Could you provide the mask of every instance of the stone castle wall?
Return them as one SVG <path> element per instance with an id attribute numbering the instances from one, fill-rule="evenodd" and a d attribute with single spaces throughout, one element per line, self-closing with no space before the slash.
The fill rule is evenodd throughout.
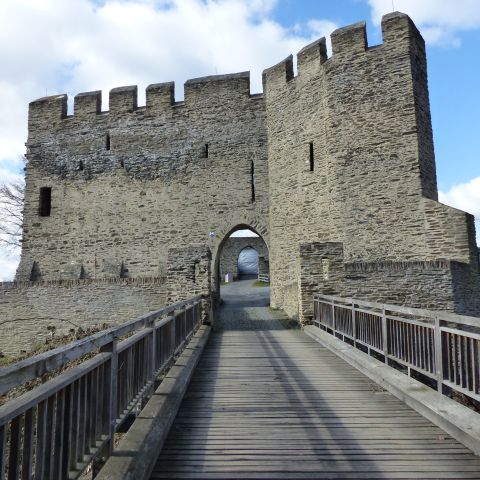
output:
<path id="1" fill-rule="evenodd" d="M 299 244 L 317 242 L 340 242 L 343 246 L 344 262 L 419 262 L 443 259 L 474 266 L 472 229 L 474 225 L 472 216 L 437 202 L 437 190 L 426 73 L 426 62 L 424 42 L 417 29 L 406 15 L 396 13 L 384 16 L 382 23 L 383 44 L 372 47 L 368 46 L 364 22 L 334 31 L 332 35 L 332 56 L 327 58 L 324 38 L 308 46 L 297 55 L 298 75 L 294 77 L 292 56 L 265 72 L 265 87 L 270 185 L 270 246 L 273 307 L 286 307 L 290 315 L 296 315 L 300 296 Z M 375 292 L 375 282 L 358 290 L 359 295 L 367 289 Z M 392 301 L 397 297 L 392 290 Z"/>
<path id="2" fill-rule="evenodd" d="M 41 99 L 30 104 L 26 181 L 27 185 L 22 256 L 17 275 L 18 280 L 29 280 L 34 263 L 40 279 L 76 278 L 81 270 L 84 278 L 114 277 L 122 274 L 129 277 L 166 275 L 168 249 L 206 242 L 214 251 L 216 238 L 209 237 L 209 232 L 221 232 L 235 226 L 230 222 L 259 217 L 268 225 L 268 181 L 263 97 L 249 95 L 249 73 L 240 74 L 189 80 L 185 85 L 185 102 L 173 102 L 173 84 L 151 85 L 147 90 L 147 105 L 137 108 L 137 87 L 116 88 L 110 93 L 109 112 L 100 112 L 100 92 L 76 95 L 74 102 L 74 115 L 65 117 L 67 100 L 65 95 Z M 52 187 L 51 216 L 39 216 L 40 188 Z M 252 191 L 253 174 L 255 178 L 254 195 Z"/>
<path id="3" fill-rule="evenodd" d="M 250 95 L 248 73 L 199 78 L 185 82 L 185 102 L 175 102 L 173 83 L 148 86 L 145 107 L 137 106 L 137 87 L 123 87 L 110 91 L 109 111 L 102 111 L 99 91 L 76 95 L 73 115 L 67 115 L 67 95 L 42 98 L 30 104 L 23 248 L 16 280 L 52 280 L 157 277 L 178 284 L 179 279 L 195 278 L 196 266 L 178 264 L 184 253 L 199 255 L 198 269 L 212 274 L 208 284 L 215 298 L 220 271 L 218 253 L 233 230 L 248 227 L 261 236 L 268 245 L 273 307 L 282 308 L 291 316 L 303 318 L 312 292 L 323 288 L 321 281 L 328 263 L 316 252 L 320 263 L 306 266 L 307 251 L 301 245 L 325 244 L 330 256 L 340 247 L 343 273 L 341 291 L 369 298 L 396 301 L 472 311 L 480 308 L 471 298 L 479 297 L 479 272 L 473 216 L 438 203 L 424 42 L 408 16 L 394 12 L 382 18 L 383 44 L 369 47 L 364 22 L 337 30 L 332 35 L 332 57 L 327 57 L 324 38 L 307 46 L 297 54 L 298 75 L 294 76 L 292 56 L 264 72 L 264 95 Z M 51 216 L 40 216 L 41 188 L 51 188 Z M 410 281 L 422 295 L 403 294 Z M 367 264 L 359 282 L 351 270 Z M 204 248 L 211 252 L 211 269 L 205 266 Z M 332 281 L 326 290 L 341 287 Z M 172 264 L 179 277 L 172 277 Z M 168 258 L 175 248 L 178 255 Z"/>

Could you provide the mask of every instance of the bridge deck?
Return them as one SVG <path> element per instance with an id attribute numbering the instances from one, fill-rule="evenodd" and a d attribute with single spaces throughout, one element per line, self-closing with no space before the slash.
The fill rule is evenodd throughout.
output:
<path id="1" fill-rule="evenodd" d="M 280 323 L 265 321 L 266 329 L 262 329 L 262 321 L 267 320 L 269 310 L 239 308 L 225 313 L 238 318 L 228 328 L 253 328 L 257 330 L 226 330 L 213 333 L 190 385 L 172 429 L 151 478 L 195 478 L 200 479 L 237 478 L 480 478 L 480 459 L 445 433 L 300 331 L 283 329 Z"/>

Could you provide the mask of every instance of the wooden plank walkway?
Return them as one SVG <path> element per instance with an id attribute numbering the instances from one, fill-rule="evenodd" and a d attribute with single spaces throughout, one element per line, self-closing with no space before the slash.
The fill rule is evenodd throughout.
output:
<path id="1" fill-rule="evenodd" d="M 195 373 L 172 429 L 151 478 L 247 479 L 394 478 L 480 478 L 480 459 L 448 435 L 300 331 L 278 330 L 230 330 L 213 333 Z"/>

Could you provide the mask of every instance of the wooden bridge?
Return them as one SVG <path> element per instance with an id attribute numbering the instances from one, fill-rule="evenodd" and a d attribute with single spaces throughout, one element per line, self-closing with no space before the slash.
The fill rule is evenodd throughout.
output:
<path id="1" fill-rule="evenodd" d="M 98 464 L 98 479 L 133 478 L 261 479 L 266 478 L 480 478 L 480 434 L 480 414 L 455 400 L 478 405 L 480 392 L 478 319 L 317 295 L 314 299 L 314 324 L 302 330 L 289 327 L 282 315 L 262 306 L 261 289 L 255 289 L 253 307 L 245 297 L 235 304 L 227 303 L 217 315 L 214 330 L 202 324 L 205 314 L 199 297 L 172 306 L 0 371 L 0 395 L 47 372 L 54 377 L 0 407 L 0 479 L 78 478 Z M 59 368 L 74 360 L 75 366 L 55 375 Z"/>

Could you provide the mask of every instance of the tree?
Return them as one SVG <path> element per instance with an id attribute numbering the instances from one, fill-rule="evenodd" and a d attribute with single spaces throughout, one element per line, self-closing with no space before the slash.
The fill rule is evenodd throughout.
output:
<path id="1" fill-rule="evenodd" d="M 6 184 L 0 185 L 0 246 L 8 247 L 13 249 L 21 246 L 22 230 L 25 184 L 23 180 L 19 180 Z"/>

